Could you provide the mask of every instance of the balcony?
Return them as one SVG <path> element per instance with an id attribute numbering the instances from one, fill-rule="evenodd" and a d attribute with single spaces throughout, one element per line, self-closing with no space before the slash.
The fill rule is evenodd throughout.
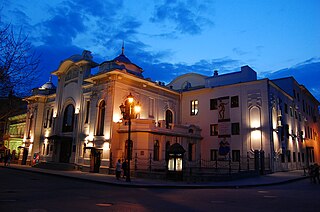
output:
<path id="1" fill-rule="evenodd" d="M 200 132 L 200 128 L 197 127 L 193 125 L 180 125 L 172 124 L 166 125 L 166 124 L 165 120 L 161 120 L 158 122 L 154 121 L 156 120 L 144 119 L 132 119 L 131 122 L 131 131 L 134 132 L 150 132 L 160 134 L 175 136 L 185 136 L 192 137 L 201 138 Z M 129 122 L 125 121 L 121 123 L 120 122 L 120 126 L 118 130 L 119 133 L 123 133 L 128 132 L 128 123 Z M 190 130 L 191 127 L 194 130 Z"/>

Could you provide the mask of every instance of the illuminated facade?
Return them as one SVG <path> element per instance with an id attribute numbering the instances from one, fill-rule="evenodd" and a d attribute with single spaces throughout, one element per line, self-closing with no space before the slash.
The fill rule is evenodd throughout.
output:
<path id="1" fill-rule="evenodd" d="M 174 88 L 183 90 L 181 99 L 182 111 L 182 123 L 192 123 L 200 127 L 202 131 L 201 150 L 201 157 L 211 161 L 229 159 L 234 162 L 242 160 L 246 157 L 254 157 L 254 151 L 263 152 L 267 168 L 276 171 L 300 169 L 320 160 L 319 155 L 319 113 L 318 109 L 319 103 L 304 86 L 300 85 L 291 77 L 274 80 L 265 79 L 257 80 L 256 72 L 247 66 L 243 66 L 241 71 L 222 75 L 215 72 L 214 76 L 208 77 L 195 74 L 188 74 L 180 76 L 168 85 Z"/>
<path id="2" fill-rule="evenodd" d="M 179 124 L 180 120 L 180 93 L 167 87 L 162 83 L 154 82 L 143 78 L 141 68 L 131 62 L 123 53 L 111 61 L 106 61 L 99 65 L 92 61 L 91 53 L 85 50 L 82 55 L 75 55 L 62 62 L 57 70 L 51 73 L 58 77 L 58 85 L 55 93 L 51 92 L 53 87 L 45 85 L 51 89 L 34 89 L 34 94 L 26 99 L 29 106 L 27 124 L 27 131 L 25 137 L 25 148 L 29 150 L 29 161 L 34 153 L 40 153 L 41 161 L 77 164 L 83 170 L 103 172 L 113 166 L 116 160 L 127 158 L 128 129 L 127 122 L 122 118 L 119 106 L 125 102 L 127 96 L 131 93 L 140 104 L 142 109 L 137 119 L 133 119 L 131 133 L 132 149 L 131 158 L 138 158 L 143 162 L 138 165 L 147 167 L 149 158 L 152 157 L 153 162 L 161 167 L 165 167 L 163 163 L 167 157 L 166 153 L 171 144 L 178 143 L 185 149 L 190 149 L 189 156 L 195 160 L 200 158 L 200 147 L 201 133 L 200 129 L 192 124 L 184 125 Z M 95 74 L 91 74 L 91 69 L 98 66 L 99 71 Z"/>
<path id="3" fill-rule="evenodd" d="M 143 77 L 143 70 L 128 59 L 123 52 L 112 60 L 98 64 L 93 61 L 90 52 L 84 51 L 82 55 L 75 55 L 62 62 L 57 70 L 51 73 L 59 78 L 56 89 L 50 81 L 38 89 L 33 89 L 33 95 L 27 98 L 28 108 L 24 146 L 28 150 L 29 162 L 33 153 L 40 153 L 40 161 L 76 164 L 80 169 L 95 172 L 106 172 L 119 159 L 127 158 L 128 138 L 128 121 L 123 120 L 119 107 L 130 93 L 141 106 L 141 110 L 136 119 L 132 119 L 131 140 L 132 150 L 131 155 L 133 166 L 148 167 L 148 163 L 165 168 L 167 162 L 172 169 L 176 163 L 171 161 L 168 154 L 170 147 L 180 148 L 182 156 L 177 158 L 178 170 L 186 161 L 193 162 L 198 167 L 203 166 L 195 161 L 212 161 L 231 160 L 235 162 L 240 161 L 242 157 L 253 157 L 256 151 L 264 155 L 270 170 L 277 171 L 298 169 L 315 162 L 320 162 L 319 154 L 319 102 L 301 85 L 292 78 L 273 80 L 265 79 L 257 80 L 256 72 L 246 65 L 238 72 L 220 75 L 216 72 L 210 77 L 197 74 L 186 74 L 178 77 L 166 86 L 161 82 L 154 82 Z M 98 68 L 97 74 L 92 73 L 92 68 Z"/>

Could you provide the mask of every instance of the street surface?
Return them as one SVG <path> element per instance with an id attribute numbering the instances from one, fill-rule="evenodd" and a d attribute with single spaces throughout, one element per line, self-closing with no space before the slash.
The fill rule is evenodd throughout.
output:
<path id="1" fill-rule="evenodd" d="M 0 167 L 0 211 L 8 212 L 13 211 L 43 212 L 50 211 L 148 211 L 221 211 L 225 212 L 230 211 L 236 212 L 243 211 L 287 211 L 320 211 L 320 185 L 311 183 L 309 179 L 298 181 L 288 184 L 252 188 L 230 189 L 161 189 L 139 188 L 129 188 L 107 185 L 63 177 L 28 172 Z"/>

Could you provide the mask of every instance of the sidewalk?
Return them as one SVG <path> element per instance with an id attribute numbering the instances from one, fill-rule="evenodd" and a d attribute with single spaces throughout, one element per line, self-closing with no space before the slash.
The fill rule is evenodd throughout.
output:
<path id="1" fill-rule="evenodd" d="M 279 172 L 267 175 L 259 176 L 260 177 L 246 178 L 237 180 L 221 182 L 199 182 L 195 183 L 189 182 L 179 182 L 160 180 L 147 179 L 139 178 L 135 178 L 131 177 L 131 182 L 126 182 L 125 179 L 117 180 L 114 175 L 110 175 L 77 171 L 65 171 L 44 169 L 36 168 L 30 166 L 24 165 L 12 164 L 8 167 L 3 168 L 7 168 L 40 173 L 72 178 L 80 180 L 88 181 L 105 184 L 117 186 L 131 187 L 152 188 L 177 188 L 181 189 L 188 188 L 192 189 L 193 188 L 201 189 L 214 188 L 238 188 L 253 187 L 273 185 L 287 183 L 308 178 L 304 174 L 303 170 L 298 170 L 287 172 Z"/>

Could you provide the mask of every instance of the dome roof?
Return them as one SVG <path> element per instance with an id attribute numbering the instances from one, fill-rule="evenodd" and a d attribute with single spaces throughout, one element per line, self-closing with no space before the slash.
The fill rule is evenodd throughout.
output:
<path id="1" fill-rule="evenodd" d="M 120 55 L 113 59 L 113 61 L 122 62 L 127 63 L 131 63 L 131 62 L 124 54 L 124 43 L 123 41 L 122 47 L 122 51 Z"/>
<path id="2" fill-rule="evenodd" d="M 53 89 L 56 89 L 55 85 L 51 82 L 51 75 L 49 81 L 44 84 L 39 88 L 42 89 L 51 89 L 49 90 Z"/>
<path id="3" fill-rule="evenodd" d="M 120 62 L 131 63 L 131 62 L 123 53 L 121 54 L 112 60 Z"/>

